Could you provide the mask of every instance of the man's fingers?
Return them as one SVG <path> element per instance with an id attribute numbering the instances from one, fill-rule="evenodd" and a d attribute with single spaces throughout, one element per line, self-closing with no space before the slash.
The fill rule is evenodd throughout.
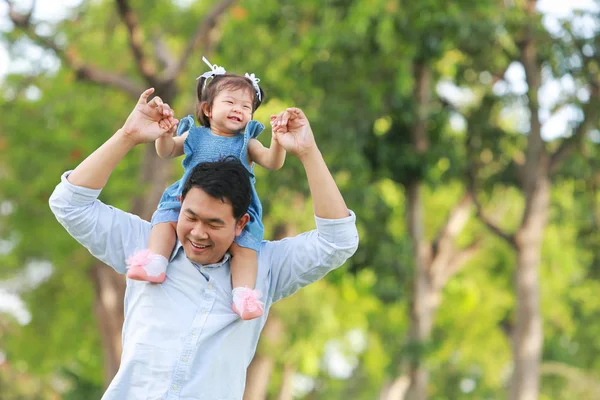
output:
<path id="1" fill-rule="evenodd" d="M 161 111 L 163 116 L 171 116 L 173 115 L 173 111 L 167 103 L 163 103 L 161 107 Z"/>
<path id="2" fill-rule="evenodd" d="M 292 107 L 285 110 L 295 117 L 298 118 L 306 119 L 306 117 L 304 113 L 301 109 L 294 107 Z"/>
<path id="3" fill-rule="evenodd" d="M 146 104 L 147 102 L 147 98 L 154 92 L 154 88 L 148 88 L 150 89 L 146 89 L 140 96 L 139 101 L 138 99 L 138 104 Z"/>
<path id="4" fill-rule="evenodd" d="M 281 124 L 285 126 L 288 122 L 290 118 L 290 112 L 286 111 L 282 112 L 281 120 Z"/>
<path id="5" fill-rule="evenodd" d="M 162 107 L 163 103 L 162 99 L 158 96 L 156 96 L 147 104 L 152 108 L 154 109 L 158 107 L 160 112 L 160 107 Z"/>

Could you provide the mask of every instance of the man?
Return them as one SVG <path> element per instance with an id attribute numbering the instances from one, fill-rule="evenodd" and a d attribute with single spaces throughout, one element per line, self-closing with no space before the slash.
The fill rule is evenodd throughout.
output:
<path id="1" fill-rule="evenodd" d="M 259 265 L 256 286 L 264 295 L 264 316 L 251 321 L 243 321 L 231 309 L 231 287 L 228 249 L 247 221 L 247 214 L 237 219 L 233 209 L 246 200 L 238 193 L 245 190 L 239 179 L 248 179 L 247 171 L 236 161 L 201 164 L 187 183 L 177 230 L 178 242 L 171 255 L 167 280 L 161 285 L 127 279 L 123 333 L 123 350 L 120 369 L 104 395 L 103 399 L 210 399 L 242 399 L 247 368 L 253 356 L 271 305 L 343 264 L 356 251 L 358 240 L 354 214 L 349 211 L 317 147 L 308 121 L 300 109 L 290 108 L 276 116 L 273 126 L 274 135 L 286 151 L 298 157 L 304 166 L 313 200 L 317 230 L 275 242 L 264 241 L 258 253 Z M 154 140 L 177 124 L 171 109 L 157 97 L 146 102 L 153 89 L 143 93 L 122 128 L 71 172 L 66 172 L 49 200 L 52 211 L 67 231 L 96 257 L 120 273 L 125 273 L 125 259 L 135 251 L 147 247 L 151 224 L 135 216 L 104 204 L 96 199 L 117 164 L 134 146 Z"/>

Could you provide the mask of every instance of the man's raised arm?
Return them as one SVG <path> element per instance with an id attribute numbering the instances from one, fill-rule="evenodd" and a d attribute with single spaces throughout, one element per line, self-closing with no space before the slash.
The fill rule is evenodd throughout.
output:
<path id="1" fill-rule="evenodd" d="M 61 182 L 54 191 L 49 200 L 50 207 L 57 219 L 73 237 L 91 252 L 94 256 L 121 273 L 125 273 L 125 258 L 140 247 L 147 244 L 149 232 L 149 224 L 138 217 L 106 205 L 96 200 L 118 162 L 137 144 L 151 141 L 170 130 L 177 122 L 172 116 L 172 110 L 157 97 L 148 103 L 147 99 L 154 89 L 148 89 L 142 95 L 123 127 L 88 157 L 71 172 L 63 174 Z"/>
<path id="2" fill-rule="evenodd" d="M 163 103 L 159 97 L 155 97 L 148 103 L 147 98 L 155 91 L 151 88 L 142 93 L 136 105 L 123 126 L 109 139 L 75 168 L 68 178 L 69 182 L 74 185 L 94 189 L 102 189 L 116 166 L 131 149 L 138 144 L 154 141 L 160 136 L 168 132 L 178 121 L 173 118 L 173 112 L 168 105 Z"/>
<path id="3" fill-rule="evenodd" d="M 299 108 L 290 108 L 280 114 L 272 121 L 273 133 L 278 141 L 288 152 L 297 156 L 303 164 L 307 177 L 314 207 L 317 229 L 293 238 L 267 244 L 264 252 L 271 269 L 273 283 L 271 295 L 275 301 L 287 296 L 304 286 L 320 279 L 330 271 L 342 265 L 357 249 L 359 240 L 353 213 L 349 211 L 341 194 L 317 146 L 308 119 Z"/>

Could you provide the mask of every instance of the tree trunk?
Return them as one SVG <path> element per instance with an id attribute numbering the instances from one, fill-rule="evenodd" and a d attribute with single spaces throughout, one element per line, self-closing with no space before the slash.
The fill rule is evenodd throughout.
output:
<path id="1" fill-rule="evenodd" d="M 512 400 L 534 400 L 538 398 L 539 386 L 539 376 L 543 339 L 542 325 L 539 302 L 539 271 L 543 235 L 547 222 L 551 187 L 550 176 L 550 159 L 541 135 L 541 124 L 539 118 L 539 90 L 541 83 L 541 67 L 538 59 L 534 28 L 528 25 L 525 30 L 525 37 L 521 49 L 521 61 L 525 70 L 528 87 L 528 106 L 530 113 L 530 126 L 523 180 L 523 193 L 525 197 L 525 207 L 521 224 L 515 236 L 517 256 L 517 266 L 515 274 L 516 298 L 516 315 L 515 328 L 512 334 L 514 367 L 511 381 L 510 394 Z M 526 13 L 532 21 L 536 13 L 536 0 L 527 0 L 525 7 Z"/>
<path id="2" fill-rule="evenodd" d="M 516 235 L 517 251 L 517 266 L 515 279 L 516 291 L 516 318 L 515 329 L 513 333 L 513 346 L 514 368 L 510 394 L 512 400 L 534 400 L 538 398 L 540 365 L 542 353 L 543 339 L 542 324 L 539 301 L 539 270 L 543 235 L 547 221 L 551 187 L 549 178 L 539 180 L 535 191 L 528 199 L 530 212 L 529 217 Z"/>
<path id="3" fill-rule="evenodd" d="M 403 400 L 405 397 L 411 382 L 409 376 L 403 375 L 390 382 L 385 385 L 380 394 L 379 400 Z"/>
<path id="4" fill-rule="evenodd" d="M 246 384 L 243 400 L 262 400 L 266 399 L 268 387 L 271 375 L 275 362 L 273 356 L 266 354 L 264 355 L 257 352 L 252 361 L 247 371 Z M 261 334 L 261 341 L 265 342 L 266 346 L 275 345 L 281 340 L 284 334 L 284 327 L 282 322 L 275 314 L 270 314 Z"/>
<path id="5" fill-rule="evenodd" d="M 284 369 L 281 386 L 277 400 L 293 400 L 293 380 L 295 373 L 295 368 L 289 364 L 285 364 Z"/>
<path id="6" fill-rule="evenodd" d="M 249 367 L 247 372 L 245 393 L 243 399 L 246 400 L 262 400 L 266 399 L 268 385 L 275 362 L 273 356 L 269 354 L 262 354 L 260 346 Z M 261 343 L 265 340 L 267 347 L 270 344 L 276 344 L 283 338 L 284 332 L 284 327 L 282 321 L 272 312 L 271 312 L 261 334 Z M 287 223 L 280 223 L 274 228 L 273 237 L 274 240 L 280 240 L 286 237 L 294 236 L 296 233 L 296 228 L 293 224 Z M 298 195 L 292 203 L 292 209 L 301 210 L 304 200 L 302 196 Z"/>
<path id="7" fill-rule="evenodd" d="M 437 308 L 437 296 L 433 290 L 428 272 L 428 268 L 431 263 L 431 248 L 424 238 L 422 210 L 421 183 L 414 182 L 407 186 L 407 209 L 408 229 L 412 241 L 415 266 L 411 312 L 411 324 L 409 332 L 409 345 L 419 346 L 419 350 L 409 363 L 410 386 L 406 398 L 413 400 L 425 399 L 428 382 L 428 372 L 422 362 L 421 347 L 428 339 L 432 328 L 434 310 Z"/>
<path id="8" fill-rule="evenodd" d="M 96 289 L 95 303 L 94 308 L 103 346 L 104 364 L 104 383 L 106 388 L 117 372 L 119 367 L 122 348 L 121 345 L 121 331 L 124 318 L 124 298 L 125 282 L 122 276 L 121 276 L 105 265 L 101 263 L 95 263 L 91 270 L 91 277 Z"/>
<path id="9" fill-rule="evenodd" d="M 251 364 L 248 369 L 246 380 L 246 386 L 243 399 L 246 400 L 262 400 L 266 399 L 268 385 L 274 365 L 274 358 L 269 356 L 264 356 L 257 354 L 253 359 Z"/>
<path id="10" fill-rule="evenodd" d="M 425 399 L 428 381 L 428 372 L 422 363 L 420 347 L 428 338 L 431 330 L 433 313 L 431 290 L 431 284 L 428 274 L 428 268 L 431 263 L 431 248 L 425 237 L 422 208 L 423 206 L 421 194 L 422 186 L 421 177 L 417 177 L 406 185 L 407 199 L 407 226 L 412 243 L 415 273 L 414 288 L 411 311 L 411 325 L 409 333 L 409 345 L 420 346 L 417 355 L 410 360 L 409 367 L 410 386 L 407 395 L 408 399 L 415 400 Z M 429 140 L 425 124 L 429 110 L 431 83 L 431 70 L 423 63 L 415 63 L 413 73 L 415 81 L 414 95 L 416 104 L 415 109 L 415 122 L 411 131 L 412 144 L 416 153 L 423 156 L 429 149 Z"/>

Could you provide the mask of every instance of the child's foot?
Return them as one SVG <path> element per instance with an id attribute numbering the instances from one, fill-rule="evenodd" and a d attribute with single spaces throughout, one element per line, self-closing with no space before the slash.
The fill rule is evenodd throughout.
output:
<path id="1" fill-rule="evenodd" d="M 247 287 L 238 287 L 233 289 L 233 299 L 232 310 L 236 313 L 244 320 L 249 320 L 257 318 L 263 315 L 264 303 L 259 300 L 262 295 L 260 291 L 251 289 Z"/>
<path id="2" fill-rule="evenodd" d="M 169 261 L 161 255 L 155 254 L 146 249 L 135 253 L 127 260 L 127 277 L 131 279 L 156 283 L 162 283 L 166 277 L 166 269 Z"/>

